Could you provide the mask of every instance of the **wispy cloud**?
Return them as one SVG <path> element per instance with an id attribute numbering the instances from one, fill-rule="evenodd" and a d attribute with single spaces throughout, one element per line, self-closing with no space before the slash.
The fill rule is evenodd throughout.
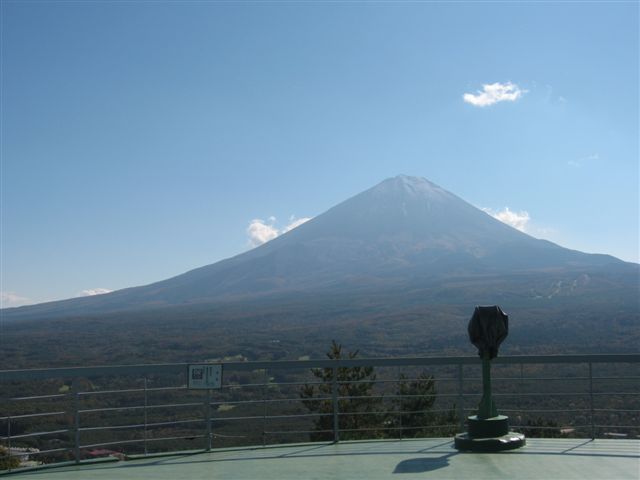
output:
<path id="1" fill-rule="evenodd" d="M 523 232 L 526 232 L 527 226 L 530 220 L 530 214 L 526 211 L 518 211 L 520 212 L 511 211 L 507 206 L 504 209 L 497 211 L 487 208 L 483 208 L 482 210 L 500 221 L 517 229 Z"/>
<path id="2" fill-rule="evenodd" d="M 0 308 L 6 308 L 22 306 L 27 305 L 34 302 L 30 299 L 19 295 L 14 292 L 6 291 L 2 291 L 0 294 Z"/>
<path id="3" fill-rule="evenodd" d="M 592 161 L 599 160 L 600 157 L 598 153 L 595 153 L 590 155 L 580 158 L 576 160 L 570 160 L 566 163 L 570 166 L 578 168 L 584 166 L 584 164 Z"/>
<path id="4" fill-rule="evenodd" d="M 90 289 L 82 290 L 77 296 L 79 297 L 100 295 L 112 292 L 113 290 L 108 289 L 104 288 L 92 288 L 94 289 Z"/>
<path id="5" fill-rule="evenodd" d="M 289 219 L 289 224 L 282 229 L 281 233 L 285 233 L 305 223 L 310 220 L 311 220 L 311 217 L 305 217 L 297 219 L 293 216 L 292 215 Z"/>
<path id="6" fill-rule="evenodd" d="M 272 240 L 282 234 L 286 233 L 295 228 L 310 220 L 310 217 L 296 218 L 292 215 L 289 219 L 289 223 L 282 228 L 277 228 L 276 223 L 277 219 L 271 215 L 266 221 L 261 219 L 253 219 L 249 224 L 246 231 L 249 238 L 249 243 L 251 247 L 256 247 Z"/>
<path id="7" fill-rule="evenodd" d="M 482 91 L 477 91 L 476 94 L 466 93 L 462 97 L 465 102 L 478 107 L 484 107 L 492 105 L 499 102 L 508 101 L 516 101 L 527 92 L 511 82 L 501 83 L 497 82 L 492 84 L 483 84 L 483 88 Z"/>

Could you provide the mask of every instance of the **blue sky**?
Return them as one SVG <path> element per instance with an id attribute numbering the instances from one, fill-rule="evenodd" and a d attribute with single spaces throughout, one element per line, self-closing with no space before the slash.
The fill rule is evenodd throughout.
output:
<path id="1" fill-rule="evenodd" d="M 71 297 L 97 289 L 111 290 L 154 282 L 242 252 L 296 220 L 315 216 L 358 192 L 399 173 L 426 177 L 475 205 L 509 218 L 530 234 L 582 251 L 606 253 L 638 263 L 639 174 L 638 167 L 639 47 L 638 2 L 493 3 L 339 2 L 3 2 L 2 9 L 1 287 L 3 307 Z"/>

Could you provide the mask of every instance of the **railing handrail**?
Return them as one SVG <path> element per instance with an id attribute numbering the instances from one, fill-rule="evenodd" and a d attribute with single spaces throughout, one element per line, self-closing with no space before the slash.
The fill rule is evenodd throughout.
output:
<path id="1" fill-rule="evenodd" d="M 480 364 L 480 359 L 476 356 L 446 356 L 444 357 L 395 357 L 344 359 L 291 360 L 277 361 L 227 362 L 191 362 L 195 363 L 204 363 L 221 364 L 226 368 L 236 371 L 250 371 L 264 369 L 298 369 L 356 367 L 368 366 L 377 367 L 436 365 L 459 365 Z M 80 367 L 67 367 L 31 369 L 0 370 L 0 381 L 29 380 L 48 378 L 68 378 L 89 377 L 113 375 L 160 374 L 183 373 L 190 363 L 166 363 L 160 364 L 111 365 Z M 496 364 L 605 363 L 640 363 L 640 353 L 632 354 L 579 354 L 557 355 L 528 355 L 498 356 L 493 360 Z"/>

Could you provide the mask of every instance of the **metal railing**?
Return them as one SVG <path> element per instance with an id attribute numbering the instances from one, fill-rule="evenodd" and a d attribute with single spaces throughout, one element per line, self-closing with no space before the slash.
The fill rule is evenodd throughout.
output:
<path id="1" fill-rule="evenodd" d="M 187 364 L 131 365 L 0 371 L 0 442 L 6 469 L 11 469 L 17 458 L 36 458 L 43 462 L 77 461 L 117 452 L 125 455 L 226 446 L 284 443 L 314 440 L 338 441 L 351 438 L 396 438 L 463 431 L 466 415 L 474 410 L 480 395 L 480 360 L 476 357 L 391 358 L 260 362 L 222 362 L 224 374 L 221 390 L 190 391 L 186 386 Z M 513 430 L 591 437 L 608 435 L 637 436 L 640 430 L 640 354 L 604 355 L 501 356 L 494 360 L 494 393 L 500 412 L 510 415 Z M 433 381 L 432 393 L 400 392 L 397 385 Z M 356 381 L 340 373 L 372 367 L 380 379 L 367 375 Z M 423 410 L 411 409 L 412 401 L 434 397 Z M 316 394 L 306 398 L 300 391 L 311 388 Z M 356 408 L 369 401 L 374 410 Z M 351 393 L 359 384 L 363 388 L 358 396 Z"/>

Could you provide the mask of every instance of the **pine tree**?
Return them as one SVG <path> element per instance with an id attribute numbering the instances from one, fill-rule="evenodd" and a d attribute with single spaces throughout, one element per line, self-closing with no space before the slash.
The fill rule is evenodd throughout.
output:
<path id="1" fill-rule="evenodd" d="M 383 436 L 382 430 L 375 430 L 382 428 L 386 416 L 382 413 L 383 407 L 383 400 L 381 396 L 372 396 L 376 378 L 373 367 L 337 367 L 338 422 L 341 439 L 359 439 Z M 301 388 L 300 396 L 308 410 L 319 415 L 314 421 L 314 427 L 317 433 L 311 433 L 311 440 L 316 441 L 333 439 L 333 405 L 332 401 L 334 368 L 311 369 L 313 374 L 322 383 L 305 385 Z M 359 351 L 343 353 L 342 346 L 338 344 L 334 340 L 327 355 L 330 360 L 353 359 L 357 357 Z"/>
<path id="2" fill-rule="evenodd" d="M 434 378 L 425 372 L 421 372 L 418 378 L 410 380 L 403 374 L 401 374 L 397 389 L 397 397 L 395 398 L 396 410 L 399 412 L 398 419 L 401 430 L 402 437 L 419 437 L 428 436 L 429 432 L 424 428 L 433 423 L 434 416 L 431 410 L 436 398 L 436 392 Z"/>

